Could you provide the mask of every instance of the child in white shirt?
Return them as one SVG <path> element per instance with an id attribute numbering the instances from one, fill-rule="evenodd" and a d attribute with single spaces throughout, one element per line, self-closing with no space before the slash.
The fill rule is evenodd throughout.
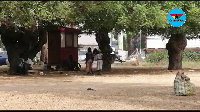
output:
<path id="1" fill-rule="evenodd" d="M 96 55 L 97 63 L 97 71 L 100 76 L 101 74 L 103 62 L 103 55 L 99 49 Z"/>

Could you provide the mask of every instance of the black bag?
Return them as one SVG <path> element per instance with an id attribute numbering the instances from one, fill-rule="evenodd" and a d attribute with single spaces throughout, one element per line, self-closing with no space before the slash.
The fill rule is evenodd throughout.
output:
<path id="1" fill-rule="evenodd" d="M 17 61 L 17 74 L 22 74 L 23 75 L 28 74 L 28 64 L 24 62 L 25 61 L 21 58 L 20 57 Z"/>

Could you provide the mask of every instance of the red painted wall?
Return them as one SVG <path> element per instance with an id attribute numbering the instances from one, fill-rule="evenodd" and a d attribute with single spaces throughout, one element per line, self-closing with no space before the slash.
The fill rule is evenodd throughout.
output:
<path id="1" fill-rule="evenodd" d="M 61 61 L 60 59 L 61 62 L 68 59 L 70 55 L 72 55 L 74 60 L 78 62 L 78 48 L 77 47 L 73 48 L 74 47 L 70 47 L 68 48 L 61 48 L 60 51 L 61 55 L 60 53 L 61 58 L 60 56 Z"/>
<path id="2" fill-rule="evenodd" d="M 61 47 L 60 42 L 61 44 L 60 35 L 60 31 L 51 31 L 53 32 L 49 32 L 48 35 L 48 65 L 59 65 L 60 61 L 60 45 Z"/>
<path id="3" fill-rule="evenodd" d="M 48 65 L 54 66 L 55 65 L 60 65 L 63 61 L 68 60 L 69 56 L 72 55 L 74 60 L 78 62 L 78 47 L 69 47 L 61 48 L 61 42 L 60 31 L 65 31 L 65 33 L 78 33 L 79 31 L 79 30 L 71 28 L 58 28 L 54 29 L 47 31 L 49 32 L 48 37 L 49 35 L 48 40 Z M 75 40 L 71 41 L 74 42 L 74 41 Z M 75 43 L 71 44 L 74 45 L 74 44 Z M 78 42 L 78 39 L 77 40 Z"/>

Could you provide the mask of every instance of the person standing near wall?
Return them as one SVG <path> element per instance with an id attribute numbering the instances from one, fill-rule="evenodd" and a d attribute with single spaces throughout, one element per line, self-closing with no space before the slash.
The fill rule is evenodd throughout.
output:
<path id="1" fill-rule="evenodd" d="M 103 53 L 102 55 L 100 48 L 97 52 L 96 56 L 97 62 L 97 69 L 98 75 L 101 75 L 103 63 Z"/>
<path id="2" fill-rule="evenodd" d="M 98 61 L 96 59 L 96 55 L 98 51 L 97 48 L 94 48 L 93 52 L 94 60 L 94 61 Z"/>
<path id="3" fill-rule="evenodd" d="M 40 63 L 44 64 L 46 62 L 47 64 L 47 54 L 48 52 L 46 44 L 45 43 L 42 47 L 40 57 Z"/>
<path id="4" fill-rule="evenodd" d="M 89 47 L 87 52 L 86 55 L 86 70 L 87 74 L 93 74 L 92 67 L 92 63 L 93 65 L 94 58 L 91 48 Z"/>

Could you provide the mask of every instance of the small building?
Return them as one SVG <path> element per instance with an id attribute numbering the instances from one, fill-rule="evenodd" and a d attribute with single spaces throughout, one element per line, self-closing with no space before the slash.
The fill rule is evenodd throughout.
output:
<path id="1" fill-rule="evenodd" d="M 161 51 L 166 50 L 166 44 L 168 43 L 169 39 L 167 39 L 159 35 L 153 35 L 151 36 L 147 36 L 146 39 L 146 52 L 149 53 L 155 51 Z M 198 38 L 194 38 L 196 39 L 187 39 L 187 45 L 185 49 L 185 50 L 189 50 L 200 51 L 200 39 Z"/>
<path id="2" fill-rule="evenodd" d="M 72 55 L 74 60 L 78 62 L 78 35 L 80 34 L 80 30 L 74 28 L 60 27 L 53 27 L 46 32 L 48 32 L 47 45 L 46 43 L 48 51 L 47 56 L 47 65 L 50 66 L 59 66 L 63 61 L 68 60 L 69 56 Z"/>

